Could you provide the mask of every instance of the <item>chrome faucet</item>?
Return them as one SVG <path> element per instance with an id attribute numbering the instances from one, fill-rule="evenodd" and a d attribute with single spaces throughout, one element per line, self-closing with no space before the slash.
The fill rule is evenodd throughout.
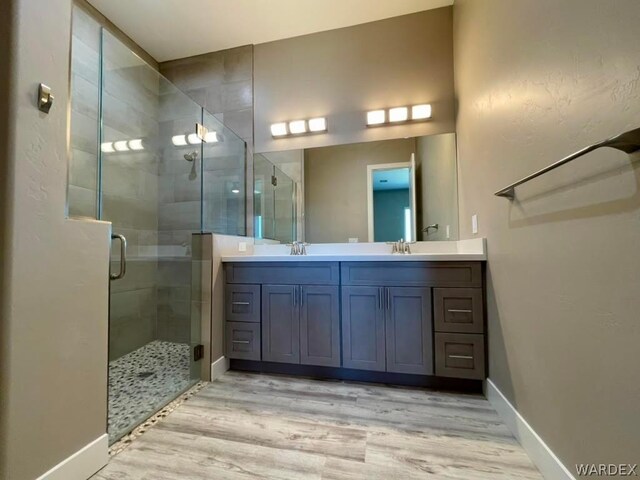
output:
<path id="1" fill-rule="evenodd" d="M 292 243 L 287 244 L 287 246 L 291 247 L 290 254 L 291 255 L 307 255 L 306 248 L 309 244 L 304 242 L 293 241 Z"/>
<path id="2" fill-rule="evenodd" d="M 416 242 L 408 242 L 401 238 L 401 239 L 395 242 L 386 242 L 387 244 L 392 245 L 392 254 L 411 254 L 410 245 Z"/>

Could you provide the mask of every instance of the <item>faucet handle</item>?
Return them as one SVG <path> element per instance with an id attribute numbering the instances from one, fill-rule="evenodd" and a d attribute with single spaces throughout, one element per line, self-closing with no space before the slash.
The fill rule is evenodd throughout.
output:
<path id="1" fill-rule="evenodd" d="M 385 242 L 389 245 L 392 245 L 392 254 L 399 253 L 399 242 L 395 241 L 397 242 Z"/>

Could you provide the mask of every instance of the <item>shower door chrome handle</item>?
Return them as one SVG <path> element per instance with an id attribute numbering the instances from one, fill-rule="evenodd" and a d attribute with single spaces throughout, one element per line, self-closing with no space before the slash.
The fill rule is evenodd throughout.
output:
<path id="1" fill-rule="evenodd" d="M 126 239 L 123 235 L 117 234 L 111 234 L 111 240 L 116 239 L 120 240 L 120 270 L 118 274 L 110 273 L 110 280 L 116 280 L 121 279 L 125 276 L 126 272 L 126 251 L 127 243 Z"/>

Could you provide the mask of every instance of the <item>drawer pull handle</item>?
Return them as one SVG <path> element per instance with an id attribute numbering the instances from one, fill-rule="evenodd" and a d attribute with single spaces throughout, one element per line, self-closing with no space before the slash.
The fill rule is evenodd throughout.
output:
<path id="1" fill-rule="evenodd" d="M 448 354 L 449 358 L 460 359 L 473 359 L 473 356 L 463 355 L 449 355 Z"/>
<path id="2" fill-rule="evenodd" d="M 249 344 L 250 342 L 251 341 L 241 340 L 232 340 L 232 343 L 243 344 Z"/>
<path id="3" fill-rule="evenodd" d="M 232 305 L 250 305 L 250 302 L 232 302 Z"/>
<path id="4" fill-rule="evenodd" d="M 450 313 L 472 313 L 472 310 L 466 309 L 448 309 L 447 311 Z"/>

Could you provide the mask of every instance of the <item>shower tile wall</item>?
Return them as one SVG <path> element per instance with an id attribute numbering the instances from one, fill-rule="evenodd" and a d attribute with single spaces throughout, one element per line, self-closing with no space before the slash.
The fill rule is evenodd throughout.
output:
<path id="1" fill-rule="evenodd" d="M 246 169 L 247 185 L 253 185 L 253 46 L 246 46 L 162 63 L 160 67 L 161 73 L 224 124 L 247 143 Z M 225 161 L 225 153 L 219 150 L 205 149 L 205 183 L 210 186 L 208 192 L 224 192 L 223 171 L 229 172 L 229 166 L 237 163 L 237 152 L 230 153 Z M 252 221 L 248 222 L 243 231 L 237 231 L 234 218 L 230 220 L 220 213 L 232 216 L 233 206 L 226 208 L 221 206 L 225 200 L 221 197 L 208 196 L 205 200 L 205 218 L 215 219 L 216 224 L 207 226 L 209 230 L 231 234 L 252 235 L 253 231 Z M 253 195 L 250 189 L 246 199 L 247 218 L 253 219 Z M 163 180 L 167 185 L 173 182 L 174 192 L 180 192 L 183 179 L 169 178 Z"/>
<path id="2" fill-rule="evenodd" d="M 99 91 L 99 49 L 100 27 L 91 17 L 79 8 L 74 8 L 73 13 L 71 96 L 71 134 L 68 195 L 69 216 L 96 218 L 97 187 L 98 115 Z"/>

